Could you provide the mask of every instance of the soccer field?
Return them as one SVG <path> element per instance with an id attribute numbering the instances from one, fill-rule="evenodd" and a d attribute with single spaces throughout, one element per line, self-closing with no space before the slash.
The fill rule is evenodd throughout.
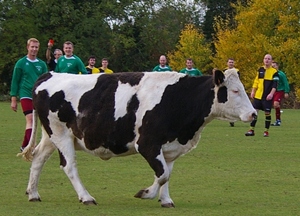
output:
<path id="1" fill-rule="evenodd" d="M 78 198 L 67 177 L 59 167 L 58 153 L 55 152 L 45 166 L 41 175 L 39 187 L 42 202 L 28 202 L 25 192 L 28 180 L 30 164 L 17 157 L 23 136 L 25 121 L 20 106 L 17 113 L 11 112 L 9 103 L 1 102 L 0 107 L 1 112 L 0 121 L 1 164 L 0 215 L 20 215 L 24 216 L 39 215 L 43 216 L 64 215 L 95 215 L 99 216 L 122 215 L 170 215 L 174 216 L 205 215 L 223 216 L 260 215 L 300 215 L 300 195 L 298 189 L 300 185 L 300 135 L 299 131 L 300 121 L 300 110 L 283 110 L 282 117 L 282 126 L 270 128 L 270 137 L 263 137 L 264 125 L 264 115 L 260 112 L 254 137 L 247 137 L 243 134 L 249 129 L 249 123 L 236 122 L 234 127 L 230 127 L 228 122 L 215 120 L 205 127 L 198 147 L 176 161 L 174 167 L 170 182 L 170 194 L 176 207 L 172 209 L 161 208 L 157 200 L 141 200 L 133 197 L 139 190 L 152 184 L 154 173 L 143 158 L 139 155 L 117 158 L 105 161 L 82 152 L 77 153 L 78 168 L 80 177 L 87 189 L 97 202 L 98 206 L 86 206 L 78 202 Z M 274 119 L 274 113 L 272 113 L 272 123 Z"/>

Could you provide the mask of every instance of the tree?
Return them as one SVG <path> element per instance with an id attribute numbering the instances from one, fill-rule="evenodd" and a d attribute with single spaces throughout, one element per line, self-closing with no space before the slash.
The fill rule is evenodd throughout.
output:
<path id="1" fill-rule="evenodd" d="M 17 0 L 13 1 L 0 1 L 0 53 L 8 53 L 0 59 L 0 82 L 4 88 L 3 92 L 7 94 L 10 86 L 10 82 L 14 64 L 19 58 L 27 53 L 26 48 L 26 40 L 31 37 L 36 37 L 41 43 L 38 57 L 45 60 L 45 53 L 49 37 L 54 38 L 55 42 L 54 48 L 62 48 L 63 43 L 68 40 L 72 41 L 75 45 L 75 54 L 79 56 L 85 62 L 89 55 L 95 55 L 100 58 L 105 57 L 109 57 L 111 48 L 110 46 L 111 30 L 106 18 L 110 16 L 116 18 L 118 13 L 111 12 L 108 16 L 106 9 L 112 9 L 111 5 L 112 1 L 75 1 L 71 0 L 59 1 L 52 0 L 36 1 L 30 1 Z M 119 11 L 119 6 L 114 8 Z"/>
<path id="2" fill-rule="evenodd" d="M 211 51 L 208 44 L 205 39 L 203 34 L 199 32 L 199 30 L 192 24 L 187 24 L 181 32 L 179 41 L 176 46 L 176 50 L 169 52 L 168 55 L 169 63 L 173 70 L 179 71 L 181 69 L 185 67 L 185 60 L 188 58 L 192 58 L 195 65 L 199 69 L 204 72 L 209 70 L 211 61 L 210 62 Z"/>
<path id="3" fill-rule="evenodd" d="M 138 2 L 131 7 L 131 16 L 136 18 L 134 20 L 134 25 L 137 31 L 136 39 L 137 47 L 136 53 L 143 55 L 140 64 L 143 64 L 144 69 L 151 70 L 157 63 L 160 55 L 165 54 L 174 49 L 178 40 L 181 31 L 187 23 L 196 23 L 202 13 L 198 13 L 202 7 L 196 4 L 190 5 L 183 1 L 163 0 L 165 1 L 157 0 L 150 1 L 142 1 Z"/>
<path id="4" fill-rule="evenodd" d="M 140 1 L 132 0 L 126 0 L 122 1 L 118 0 L 103 1 L 93 0 L 88 1 L 70 0 L 59 1 L 51 0 L 16 0 L 12 1 L 4 0 L 0 2 L 0 52 L 4 54 L 0 60 L 0 90 L 6 94 L 8 93 L 13 67 L 16 61 L 21 57 L 26 54 L 26 42 L 28 38 L 35 37 L 40 41 L 41 45 L 38 57 L 45 60 L 45 52 L 47 47 L 47 43 L 50 37 L 55 40 L 54 48 L 62 48 L 63 43 L 68 40 L 72 41 L 75 46 L 74 54 L 78 55 L 85 63 L 89 55 L 95 55 L 98 59 L 97 66 L 101 66 L 99 59 L 106 57 L 110 59 L 110 67 L 115 71 L 144 71 L 152 69 L 154 64 L 157 64 L 158 55 L 165 54 L 174 49 L 179 37 L 180 32 L 187 23 L 193 23 L 198 26 L 203 15 L 202 6 L 199 0 L 193 2 L 195 4 L 189 4 L 185 1 L 163 0 Z"/>
<path id="5" fill-rule="evenodd" d="M 299 15 L 300 8 L 299 1 L 295 0 L 266 0 L 262 1 L 254 0 L 248 7 L 238 4 L 235 7 L 237 11 L 235 18 L 237 25 L 235 29 L 228 29 L 228 20 L 224 20 L 218 21 L 216 25 L 217 35 L 217 39 L 214 44 L 216 48 L 217 53 L 213 60 L 214 64 L 222 68 L 228 57 L 232 57 L 236 59 L 237 65 L 241 72 L 241 78 L 246 88 L 249 92 L 257 69 L 262 63 L 263 57 L 266 53 L 270 53 L 276 61 L 280 62 L 283 69 L 286 73 L 290 82 L 295 88 L 297 92 L 297 96 L 300 98 L 299 90 L 300 86 L 300 75 L 298 72 L 300 49 L 300 37 L 298 33 L 300 29 L 300 13 Z"/>
<path id="6" fill-rule="evenodd" d="M 13 66 L 18 58 L 26 52 L 26 44 L 29 34 L 31 38 L 32 37 L 37 37 L 39 30 L 35 24 L 34 14 L 32 10 L 32 4 L 28 3 L 18 0 L 14 1 L 1 1 L 0 4 L 0 53 L 2 53 L 0 60 L 0 83 L 3 83 L 0 87 L 0 91 L 7 95 L 9 89 Z"/>
<path id="7" fill-rule="evenodd" d="M 204 0 L 203 2 L 206 4 L 207 10 L 205 14 L 204 20 L 202 28 L 204 34 L 207 40 L 212 41 L 215 34 L 214 24 L 216 19 L 224 19 L 228 20 L 228 28 L 233 28 L 235 25 L 234 17 L 236 13 L 233 4 L 237 4 L 238 0 L 217 0 L 219 1 L 213 0 Z M 240 0 L 240 2 L 244 5 L 248 5 L 246 4 L 251 1 L 248 0 Z"/>
<path id="8" fill-rule="evenodd" d="M 75 46 L 75 54 L 81 57 L 84 62 L 90 55 L 94 55 L 98 57 L 108 57 L 110 49 L 108 41 L 111 36 L 111 30 L 109 25 L 105 20 L 108 14 L 104 13 L 106 7 L 109 12 L 111 2 L 107 2 L 91 1 L 79 1 L 67 0 L 59 2 L 52 0 L 47 0 L 45 1 L 40 1 L 37 3 L 35 8 L 38 14 L 38 18 L 37 19 L 40 27 L 43 31 L 42 38 L 47 38 L 52 37 L 57 41 L 56 45 L 58 48 L 62 48 L 63 43 L 68 40 L 73 42 Z"/>

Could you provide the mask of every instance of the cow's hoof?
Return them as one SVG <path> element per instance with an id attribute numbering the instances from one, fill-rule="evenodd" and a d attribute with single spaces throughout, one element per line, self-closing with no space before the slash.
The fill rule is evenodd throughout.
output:
<path id="1" fill-rule="evenodd" d="M 164 203 L 166 204 L 161 204 L 161 207 L 168 208 L 175 208 L 175 207 L 174 203 Z"/>
<path id="2" fill-rule="evenodd" d="M 83 203 L 82 200 L 79 201 L 82 202 L 85 206 L 86 205 L 97 205 L 97 202 L 94 200 L 83 201 Z"/>
<path id="3" fill-rule="evenodd" d="M 143 198 L 145 193 L 148 193 L 148 190 L 143 189 L 141 190 L 134 195 L 135 198 Z"/>
<path id="4" fill-rule="evenodd" d="M 31 202 L 41 202 L 41 201 L 40 197 L 36 198 L 32 198 L 28 200 Z"/>

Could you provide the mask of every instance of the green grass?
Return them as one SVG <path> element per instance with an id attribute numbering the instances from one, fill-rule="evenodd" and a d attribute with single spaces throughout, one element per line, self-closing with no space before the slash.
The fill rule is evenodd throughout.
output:
<path id="1" fill-rule="evenodd" d="M 10 110 L 10 104 L 2 102 L 0 106 L 0 125 L 1 161 L 0 215 L 39 215 L 43 216 L 62 215 L 96 215 L 100 216 L 123 215 L 185 215 L 212 215 L 216 216 L 249 215 L 300 215 L 300 195 L 298 189 L 300 185 L 300 159 L 299 110 L 284 110 L 282 117 L 282 126 L 270 128 L 270 137 L 263 137 L 264 123 L 264 118 L 261 111 L 254 137 L 245 137 L 244 133 L 249 129 L 249 125 L 241 122 L 236 122 L 235 127 L 229 127 L 229 123 L 216 120 L 209 124 L 204 130 L 198 147 L 176 161 L 170 183 L 170 194 L 177 208 L 171 209 L 161 208 L 157 200 L 142 200 L 132 197 L 137 191 L 152 184 L 154 174 L 144 159 L 139 155 L 113 159 L 105 161 L 82 152 L 77 152 L 78 168 L 82 180 L 87 189 L 98 202 L 98 206 L 86 206 L 78 202 L 78 198 L 67 177 L 59 167 L 59 161 L 57 152 L 55 152 L 45 166 L 41 175 L 39 191 L 43 202 L 29 203 L 25 195 L 29 174 L 30 163 L 16 157 L 23 135 L 25 120 L 20 110 L 16 113 Z"/>

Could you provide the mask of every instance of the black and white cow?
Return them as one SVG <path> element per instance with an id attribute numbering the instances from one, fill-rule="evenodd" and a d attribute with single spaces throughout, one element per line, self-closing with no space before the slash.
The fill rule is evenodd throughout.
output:
<path id="1" fill-rule="evenodd" d="M 95 199 L 87 192 L 80 179 L 77 171 L 75 157 L 75 150 L 83 150 L 105 160 L 115 156 L 124 156 L 139 153 L 146 159 L 155 174 L 154 182 L 150 187 L 141 190 L 134 196 L 138 198 L 149 199 L 155 198 L 159 193 L 159 199 L 163 207 L 175 207 L 169 194 L 168 183 L 174 162 L 177 158 L 195 148 L 199 141 L 201 132 L 206 124 L 214 119 L 221 119 L 231 121 L 241 120 L 246 122 L 251 120 L 257 113 L 252 106 L 235 70 L 227 70 L 224 74 L 220 71 L 216 71 L 213 76 L 192 77 L 187 75 L 173 72 L 158 73 L 150 72 L 123 73 L 96 75 L 76 75 L 52 72 L 41 76 L 35 85 L 33 93 L 34 115 L 34 121 L 32 138 L 28 147 L 21 153 L 25 159 L 32 161 L 27 192 L 30 201 L 41 201 L 37 188 L 40 175 L 43 165 L 54 151 L 58 149 L 60 153 L 60 165 L 70 180 L 78 195 L 79 200 L 85 204 L 96 204 Z M 37 127 L 37 115 L 42 123 L 42 137 L 40 143 L 35 147 L 35 138 Z"/>

